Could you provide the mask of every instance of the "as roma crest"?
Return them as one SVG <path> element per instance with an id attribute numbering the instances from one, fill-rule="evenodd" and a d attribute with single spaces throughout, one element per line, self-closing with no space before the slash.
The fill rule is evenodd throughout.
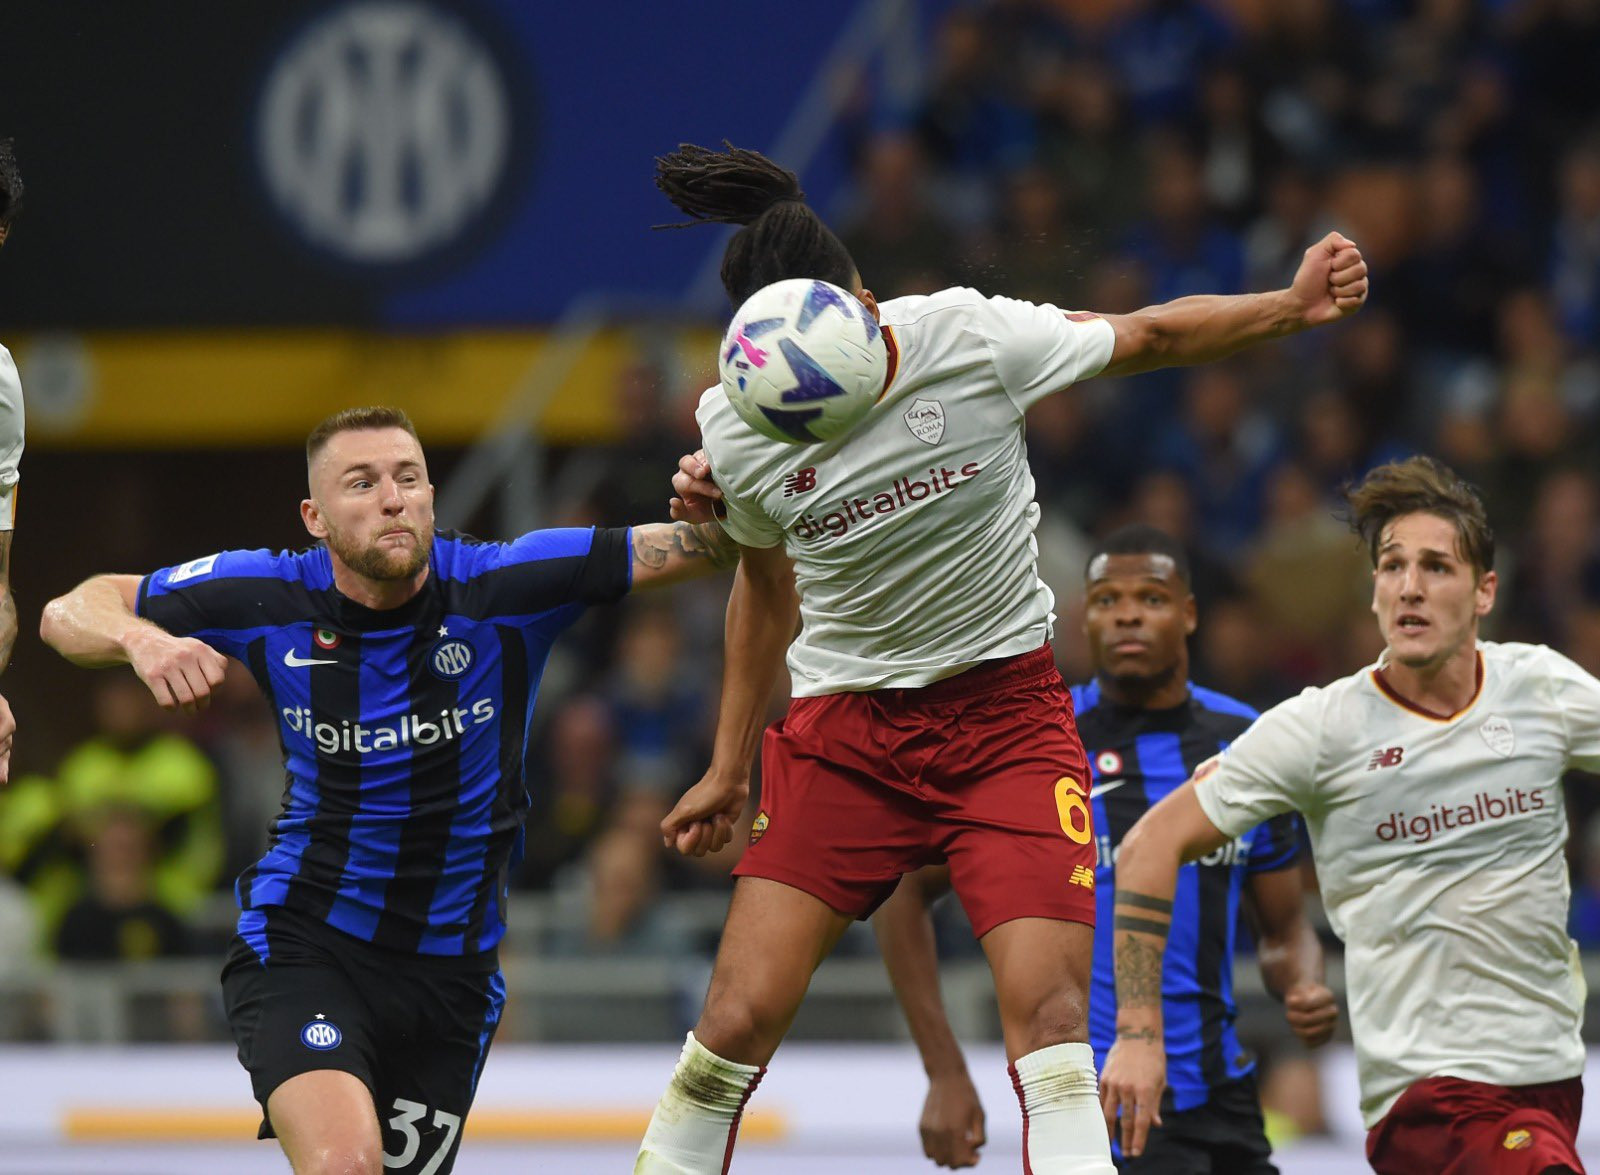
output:
<path id="1" fill-rule="evenodd" d="M 919 440 L 931 446 L 939 444 L 945 434 L 946 424 L 945 410 L 940 402 L 918 398 L 904 413 L 904 419 L 913 435 Z"/>

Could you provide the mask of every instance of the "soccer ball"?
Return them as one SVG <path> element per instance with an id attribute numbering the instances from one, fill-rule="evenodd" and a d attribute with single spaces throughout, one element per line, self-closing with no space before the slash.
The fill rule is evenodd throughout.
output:
<path id="1" fill-rule="evenodd" d="M 789 279 L 766 286 L 751 296 L 735 314 L 723 340 L 719 356 L 720 382 L 733 408 L 750 427 L 774 440 L 799 444 L 831 441 L 845 434 L 864 417 L 883 392 L 888 369 L 887 349 L 876 320 L 855 297 L 835 285 L 816 279 Z"/>

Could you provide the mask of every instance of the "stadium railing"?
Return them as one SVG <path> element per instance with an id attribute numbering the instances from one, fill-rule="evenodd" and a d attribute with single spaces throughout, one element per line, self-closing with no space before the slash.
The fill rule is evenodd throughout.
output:
<path id="1" fill-rule="evenodd" d="M 727 906 L 724 894 L 671 895 L 663 901 L 664 912 L 689 946 L 673 954 L 552 955 L 548 943 L 582 941 L 581 908 L 554 894 L 519 894 L 501 957 L 509 994 L 503 1038 L 533 1041 L 631 1041 L 674 1038 L 694 1021 L 709 973 L 710 953 Z M 103 1043 L 172 1039 L 174 1030 L 198 1034 L 201 1039 L 226 1039 L 218 995 L 219 950 L 204 955 L 129 964 L 29 964 L 0 974 L 0 1041 L 37 1040 Z M 793 1033 L 794 1039 L 905 1040 L 906 1030 L 867 928 L 858 926 L 818 972 Z M 957 1035 L 966 1040 L 995 1040 L 1000 1036 L 991 980 L 981 955 L 949 959 L 940 967 L 944 994 Z M 1241 958 L 1234 974 L 1244 1027 L 1270 1037 L 1282 1028 L 1281 1012 L 1263 989 L 1253 958 Z M 1600 1040 L 1600 953 L 1584 955 L 1583 965 L 1591 996 L 1589 1040 Z M 231 905 L 222 899 L 200 921 L 203 938 L 224 942 L 232 921 Z M 1342 959 L 1329 957 L 1329 985 L 1343 992 Z"/>

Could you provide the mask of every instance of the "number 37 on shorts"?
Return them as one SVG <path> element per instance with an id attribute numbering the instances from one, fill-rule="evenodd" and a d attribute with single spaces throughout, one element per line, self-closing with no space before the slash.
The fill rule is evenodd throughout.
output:
<path id="1" fill-rule="evenodd" d="M 1092 817 L 1089 808 L 1087 790 L 1077 778 L 1071 775 L 1064 775 L 1054 783 L 1054 795 L 1062 831 L 1073 842 L 1080 845 L 1088 844 L 1092 837 Z"/>

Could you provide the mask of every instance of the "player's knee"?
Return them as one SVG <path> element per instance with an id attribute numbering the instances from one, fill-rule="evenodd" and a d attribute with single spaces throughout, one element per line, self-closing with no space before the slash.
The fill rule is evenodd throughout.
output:
<path id="1" fill-rule="evenodd" d="M 765 1064 L 775 1050 L 782 1037 L 787 1018 L 783 1011 L 746 998 L 725 999 L 707 1001 L 695 1031 L 696 1038 L 703 1046 L 722 1058 L 745 1064 Z"/>
<path id="2" fill-rule="evenodd" d="M 380 1146 L 357 1143 L 348 1143 L 319 1147 L 301 1162 L 294 1165 L 294 1175 L 381 1175 L 384 1171 L 383 1153 Z"/>
<path id="3" fill-rule="evenodd" d="M 1047 994 L 1028 1010 L 1019 1026 L 1024 1051 L 1029 1052 L 1059 1044 L 1070 1043 L 1081 1043 L 1087 1040 L 1086 1017 L 1087 1013 L 1085 993 L 1070 989 L 1057 989 Z"/>

